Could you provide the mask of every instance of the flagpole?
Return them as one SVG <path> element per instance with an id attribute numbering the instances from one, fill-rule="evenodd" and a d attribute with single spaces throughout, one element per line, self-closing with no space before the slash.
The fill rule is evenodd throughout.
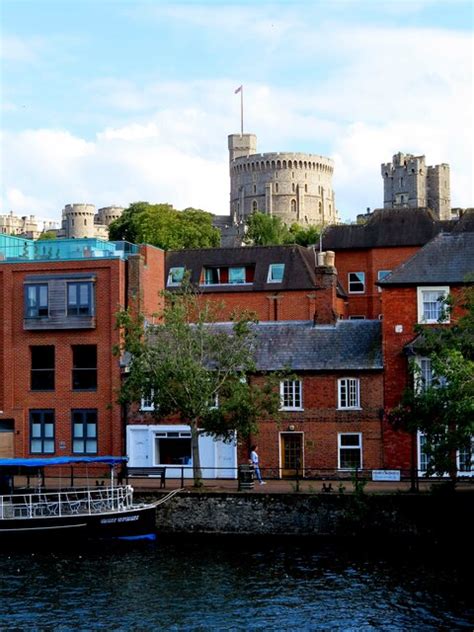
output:
<path id="1" fill-rule="evenodd" d="M 243 135 L 243 86 L 242 84 L 240 92 L 241 96 L 241 138 Z"/>

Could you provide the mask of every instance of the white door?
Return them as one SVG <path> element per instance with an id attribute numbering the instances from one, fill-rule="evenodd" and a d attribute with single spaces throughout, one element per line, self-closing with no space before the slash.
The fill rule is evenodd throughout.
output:
<path id="1" fill-rule="evenodd" d="M 134 428 L 128 427 L 128 453 L 129 461 L 128 465 L 131 467 L 149 467 L 153 466 L 150 452 L 149 437 L 148 429 Z"/>
<path id="2" fill-rule="evenodd" d="M 216 478 L 237 478 L 236 463 L 237 462 L 236 455 L 236 442 L 226 443 L 217 440 L 215 444 L 216 448 Z"/>

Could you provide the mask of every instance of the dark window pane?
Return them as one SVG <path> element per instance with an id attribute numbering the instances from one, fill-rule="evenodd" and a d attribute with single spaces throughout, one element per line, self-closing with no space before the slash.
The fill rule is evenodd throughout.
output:
<path id="1" fill-rule="evenodd" d="M 55 386 L 55 351 L 54 346 L 31 346 L 31 390 L 54 390 Z"/>
<path id="2" fill-rule="evenodd" d="M 72 386 L 74 390 L 93 390 L 97 388 L 97 350 L 96 345 L 78 345 L 72 347 L 73 355 Z"/>

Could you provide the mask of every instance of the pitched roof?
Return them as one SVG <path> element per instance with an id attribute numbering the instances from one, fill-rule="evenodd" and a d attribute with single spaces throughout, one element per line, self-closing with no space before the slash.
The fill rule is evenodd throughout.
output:
<path id="1" fill-rule="evenodd" d="M 236 248 L 191 249 L 170 251 L 166 253 L 166 280 L 171 267 L 183 267 L 191 273 L 191 282 L 197 286 L 200 281 L 203 267 L 247 266 L 255 265 L 254 281 L 250 287 L 239 285 L 232 286 L 228 284 L 222 285 L 200 286 L 203 291 L 215 291 L 235 292 L 253 290 L 277 291 L 284 290 L 311 289 L 318 286 L 315 273 L 316 257 L 314 250 L 295 245 L 287 246 L 251 246 Z M 269 264 L 281 263 L 285 264 L 284 277 L 281 283 L 267 283 Z"/>
<path id="2" fill-rule="evenodd" d="M 409 259 L 377 284 L 382 286 L 403 285 L 464 284 L 468 282 L 474 282 L 474 232 L 453 233 L 448 234 L 442 233 L 437 236 Z"/>
<path id="3" fill-rule="evenodd" d="M 384 247 L 419 246 L 425 244 L 441 231 L 451 231 L 456 224 L 455 220 L 439 221 L 428 208 L 396 208 L 394 209 L 376 209 L 365 224 L 351 225 L 333 225 L 328 227 L 323 236 L 323 249 L 330 250 L 358 249 Z"/>
<path id="4" fill-rule="evenodd" d="M 252 326 L 256 336 L 256 359 L 257 369 L 261 371 L 272 371 L 288 369 L 294 371 L 330 371 L 381 370 L 383 366 L 381 343 L 381 321 L 363 320 L 342 320 L 331 326 L 316 326 L 310 321 L 261 322 Z M 211 325 L 214 327 L 232 329 L 232 323 L 220 323 Z"/>

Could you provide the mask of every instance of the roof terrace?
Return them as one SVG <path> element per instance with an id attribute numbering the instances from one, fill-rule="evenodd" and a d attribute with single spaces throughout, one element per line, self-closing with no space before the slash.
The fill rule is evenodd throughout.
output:
<path id="1" fill-rule="evenodd" d="M 129 255 L 139 253 L 139 246 L 124 241 L 114 242 L 88 238 L 78 239 L 31 240 L 8 235 L 0 235 L 0 264 L 5 263 L 53 260 L 51 261 L 92 259 L 101 258 L 114 258 L 127 259 Z"/>

